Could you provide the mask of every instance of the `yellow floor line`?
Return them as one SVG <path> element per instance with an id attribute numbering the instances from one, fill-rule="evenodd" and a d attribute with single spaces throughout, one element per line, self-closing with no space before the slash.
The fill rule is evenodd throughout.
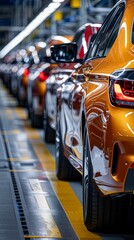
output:
<path id="1" fill-rule="evenodd" d="M 81 239 L 85 238 L 86 239 L 93 239 L 98 240 L 96 239 L 101 239 L 98 235 L 88 232 L 83 222 L 83 219 L 82 206 L 80 202 L 74 193 L 68 182 L 60 181 L 58 181 L 55 175 L 55 163 L 53 158 L 44 145 L 44 143 L 32 143 L 33 146 L 38 158 L 41 162 L 46 174 L 50 181 L 52 186 L 62 205 L 74 229 L 78 237 Z M 44 158 L 45 155 L 45 160 Z"/>
<path id="2" fill-rule="evenodd" d="M 32 161 L 35 160 L 29 157 L 21 157 L 19 158 L 7 158 L 8 161 L 30 161 L 28 160 Z"/>
<path id="3" fill-rule="evenodd" d="M 33 147 L 40 162 L 41 162 L 44 169 L 56 194 L 66 213 L 79 239 L 84 240 L 92 239 L 97 240 L 102 238 L 96 234 L 93 233 L 88 231 L 87 230 L 83 222 L 83 220 L 82 205 L 77 197 L 73 191 L 69 183 L 57 180 L 56 176 L 55 175 L 55 162 L 52 156 L 49 152 L 45 146 L 44 142 L 40 139 L 40 141 L 34 142 L 30 141 Z M 33 134 L 39 135 L 38 131 L 34 130 L 31 135 L 30 129 L 26 127 L 25 126 L 25 130 L 28 137 L 30 134 L 30 140 L 32 140 L 32 135 Z M 21 111 L 17 109 L 16 113 L 25 119 L 25 114 L 23 110 L 21 110 Z"/>
<path id="4" fill-rule="evenodd" d="M 20 118 L 26 120 L 27 118 L 27 114 L 26 113 L 22 108 L 16 107 L 15 110 L 19 117 Z"/>
<path id="5" fill-rule="evenodd" d="M 8 135 L 19 134 L 22 132 L 18 129 L 13 129 L 15 130 L 4 131 L 0 131 L 0 134 Z"/>

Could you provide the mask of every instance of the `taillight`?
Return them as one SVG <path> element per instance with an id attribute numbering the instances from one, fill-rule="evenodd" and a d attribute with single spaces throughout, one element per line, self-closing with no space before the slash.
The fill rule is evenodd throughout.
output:
<path id="1" fill-rule="evenodd" d="M 110 85 L 109 92 L 111 103 L 114 105 L 122 107 L 134 107 L 134 80 L 122 79 L 118 80 L 112 79 L 110 81 Z"/>
<path id="2" fill-rule="evenodd" d="M 134 164 L 133 162 L 130 166 L 130 168 L 134 168 Z"/>
<path id="3" fill-rule="evenodd" d="M 49 74 L 44 72 L 40 72 L 39 76 L 39 80 L 42 81 L 46 81 L 49 75 Z"/>
<path id="4" fill-rule="evenodd" d="M 25 68 L 23 72 L 23 76 L 25 77 L 29 76 L 29 69 L 27 68 Z"/>

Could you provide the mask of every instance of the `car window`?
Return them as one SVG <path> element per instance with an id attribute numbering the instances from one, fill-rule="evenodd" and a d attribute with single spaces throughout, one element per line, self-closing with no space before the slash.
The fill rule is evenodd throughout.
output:
<path id="1" fill-rule="evenodd" d="M 78 33 L 80 34 L 76 35 L 73 41 L 75 41 L 77 44 L 77 58 L 80 58 L 79 53 L 82 43 L 83 36 L 84 32 L 85 29 L 83 29 Z"/>
<path id="2" fill-rule="evenodd" d="M 81 33 L 81 34 L 77 40 L 76 44 L 77 43 L 78 52 L 80 48 L 82 43 L 83 33 Z"/>
<path id="3" fill-rule="evenodd" d="M 121 22 L 125 7 L 125 3 L 120 3 L 120 4 L 113 8 L 113 9 L 107 17 L 102 25 L 102 26 L 99 31 L 86 57 L 88 58 L 97 57 L 103 57 L 107 55 L 113 44 L 117 36 L 120 24 L 120 22 Z"/>
<path id="4" fill-rule="evenodd" d="M 133 20 L 132 32 L 132 36 L 131 39 L 133 45 L 134 43 L 134 22 Z"/>
<path id="5" fill-rule="evenodd" d="M 76 42 L 78 47 L 79 48 L 81 44 L 82 40 L 82 37 L 84 32 L 84 28 L 82 29 L 77 33 L 76 34 L 73 40 L 73 42 Z"/>
<path id="6" fill-rule="evenodd" d="M 118 34 L 119 29 L 123 14 L 123 11 L 119 11 L 122 9 L 120 9 L 117 14 L 118 14 L 118 18 L 117 15 L 115 17 L 113 21 L 114 22 L 115 20 L 115 23 L 111 31 L 108 32 L 105 37 L 106 40 L 103 42 L 105 43 L 101 42 L 101 45 L 98 52 L 97 53 L 98 56 L 103 57 L 101 56 L 106 56 L 110 50 L 112 46 L 115 41 L 116 38 Z"/>

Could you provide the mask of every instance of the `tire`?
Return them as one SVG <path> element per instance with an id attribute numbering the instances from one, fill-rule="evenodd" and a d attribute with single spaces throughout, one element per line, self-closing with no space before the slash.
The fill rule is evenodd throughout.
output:
<path id="1" fill-rule="evenodd" d="M 31 115 L 33 108 L 33 101 L 32 101 L 34 98 L 31 85 L 29 84 L 31 83 L 28 83 L 27 92 L 27 113 L 28 119 L 31 119 Z"/>
<path id="2" fill-rule="evenodd" d="M 33 111 L 31 113 L 31 126 L 34 128 L 41 128 L 39 129 L 43 128 L 43 116 L 41 115 L 34 114 L 36 113 Z"/>
<path id="3" fill-rule="evenodd" d="M 31 113 L 29 105 L 27 108 L 27 117 L 30 121 L 31 117 Z"/>
<path id="4" fill-rule="evenodd" d="M 32 104 L 28 103 L 28 100 L 27 103 L 27 117 L 30 121 L 32 116 L 32 112 L 33 108 L 32 110 Z"/>
<path id="5" fill-rule="evenodd" d="M 18 92 L 18 105 L 21 107 L 26 107 L 26 100 L 22 98 L 22 96 L 20 90 Z"/>
<path id="6" fill-rule="evenodd" d="M 19 98 L 18 100 L 18 104 L 20 108 L 21 107 L 25 108 L 26 107 L 26 103 L 25 100 L 23 100 Z"/>
<path id="7" fill-rule="evenodd" d="M 62 140 L 61 133 L 60 124 L 58 120 L 57 121 L 56 134 L 56 138 L 55 142 L 56 146 L 56 176 L 61 180 L 73 181 L 77 181 L 81 179 L 81 176 L 77 171 L 70 163 L 66 157 L 64 156 L 64 152 Z"/>
<path id="8" fill-rule="evenodd" d="M 106 196 L 101 196 L 97 188 L 93 179 L 93 169 L 91 161 L 89 146 L 88 136 L 87 132 L 87 128 L 85 128 L 84 140 L 83 159 L 83 214 L 84 222 L 88 230 L 93 231 L 105 232 L 114 231 L 118 232 L 121 231 L 126 230 L 126 222 L 128 218 L 128 213 L 130 206 L 129 199 L 131 197 L 126 194 L 122 195 L 118 195 L 118 197 Z M 124 229 L 123 228 L 124 225 Z"/>
<path id="9" fill-rule="evenodd" d="M 46 143 L 55 143 L 55 130 L 53 129 L 52 128 L 49 123 L 48 116 L 46 112 L 45 122 L 44 127 L 44 139 Z"/>
<path id="10" fill-rule="evenodd" d="M 84 222 L 88 230 L 97 230 L 97 226 L 98 212 L 97 213 L 98 208 L 98 204 L 99 198 L 98 193 L 95 187 L 95 185 L 93 181 L 93 171 L 90 157 L 88 140 L 87 131 L 85 131 L 84 141 L 83 158 L 83 210 Z"/>

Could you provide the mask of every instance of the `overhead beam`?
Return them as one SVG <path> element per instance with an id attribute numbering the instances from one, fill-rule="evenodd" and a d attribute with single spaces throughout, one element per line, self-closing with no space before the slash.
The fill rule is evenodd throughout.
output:
<path id="1" fill-rule="evenodd" d="M 33 32 L 40 24 L 50 16 L 63 4 L 65 4 L 66 0 L 53 0 L 53 1 L 49 3 L 49 5 L 40 12 L 25 28 L 13 39 L 0 51 L 0 58 L 2 58 L 7 54 L 21 42 Z"/>

